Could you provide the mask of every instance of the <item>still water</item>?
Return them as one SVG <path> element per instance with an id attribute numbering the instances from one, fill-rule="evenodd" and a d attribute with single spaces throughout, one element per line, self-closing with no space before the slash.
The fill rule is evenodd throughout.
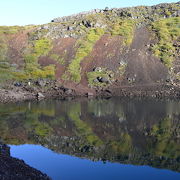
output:
<path id="1" fill-rule="evenodd" d="M 148 100 L 130 99 L 112 98 L 110 99 L 78 99 L 69 101 L 65 100 L 50 100 L 38 102 L 28 102 L 5 105 L 0 104 L 0 138 L 5 143 L 10 145 L 12 156 L 23 160 L 29 165 L 45 173 L 54 180 L 137 180 L 162 180 L 180 180 L 180 102 L 176 100 Z"/>

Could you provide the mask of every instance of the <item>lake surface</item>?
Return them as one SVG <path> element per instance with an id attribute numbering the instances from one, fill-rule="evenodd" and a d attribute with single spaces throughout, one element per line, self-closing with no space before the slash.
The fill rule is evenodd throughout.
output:
<path id="1" fill-rule="evenodd" d="M 94 99 L 58 100 L 50 100 L 38 102 L 28 102 L 12 104 L 0 105 L 0 138 L 4 143 L 9 144 L 12 156 L 23 160 L 29 165 L 45 173 L 54 180 L 121 180 L 143 179 L 150 180 L 180 180 L 180 102 L 177 100 L 150 100 L 112 98 L 110 99 Z"/>

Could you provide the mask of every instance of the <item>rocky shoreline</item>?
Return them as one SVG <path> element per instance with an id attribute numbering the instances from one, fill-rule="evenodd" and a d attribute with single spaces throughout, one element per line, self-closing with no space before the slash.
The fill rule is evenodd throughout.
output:
<path id="1" fill-rule="evenodd" d="M 60 83 L 59 85 L 57 81 L 47 81 L 41 80 L 39 81 L 34 81 L 21 83 L 17 83 L 11 84 L 7 86 L 4 88 L 0 88 L 0 102 L 2 103 L 15 102 L 31 100 L 39 100 L 53 98 L 57 98 L 62 99 L 66 98 L 85 97 L 111 97 L 115 96 L 126 97 L 139 97 L 144 98 L 148 97 L 155 98 L 180 98 L 180 86 L 176 85 L 168 84 L 170 85 L 164 84 L 159 85 L 159 84 L 139 86 L 113 86 L 106 88 L 99 88 L 95 89 L 79 87 L 65 87 L 61 84 Z"/>
<path id="2" fill-rule="evenodd" d="M 2 143 L 0 143 L 0 179 L 3 180 L 11 180 L 15 179 L 20 180 L 28 179 L 39 180 L 50 180 L 50 178 L 45 174 L 27 165 L 24 161 L 11 157 L 10 152 L 10 147 Z"/>

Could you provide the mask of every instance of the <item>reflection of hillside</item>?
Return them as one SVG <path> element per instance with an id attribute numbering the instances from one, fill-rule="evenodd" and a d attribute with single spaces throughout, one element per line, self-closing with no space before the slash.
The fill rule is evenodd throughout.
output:
<path id="1" fill-rule="evenodd" d="M 180 149 L 179 145 L 180 129 L 179 121 L 180 117 L 180 103 L 175 101 L 160 101 L 150 100 L 146 101 L 136 100 L 126 100 L 115 98 L 108 100 L 99 100 L 55 101 L 44 101 L 37 103 L 28 102 L 16 105 L 0 105 L 0 129 L 1 133 L 0 137 L 8 144 L 22 144 L 26 143 L 41 144 L 57 152 L 69 154 L 88 158 L 94 160 L 99 160 L 117 162 L 139 164 L 145 164 L 162 168 L 168 168 L 173 170 L 180 171 Z"/>

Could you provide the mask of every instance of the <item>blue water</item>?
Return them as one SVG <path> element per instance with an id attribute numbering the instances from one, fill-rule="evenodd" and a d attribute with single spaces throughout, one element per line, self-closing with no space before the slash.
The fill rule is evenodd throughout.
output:
<path id="1" fill-rule="evenodd" d="M 39 145 L 11 145 L 11 154 L 12 156 L 23 160 L 29 165 L 45 173 L 49 176 L 54 180 L 161 180 L 180 180 L 180 173 L 175 172 L 168 170 L 159 169 L 153 168 L 149 166 L 143 166 L 127 165 L 116 163 L 110 163 L 108 162 L 104 163 L 99 161 L 95 162 L 88 160 L 75 157 L 68 155 L 54 153 L 54 152 L 50 150 Z"/>

